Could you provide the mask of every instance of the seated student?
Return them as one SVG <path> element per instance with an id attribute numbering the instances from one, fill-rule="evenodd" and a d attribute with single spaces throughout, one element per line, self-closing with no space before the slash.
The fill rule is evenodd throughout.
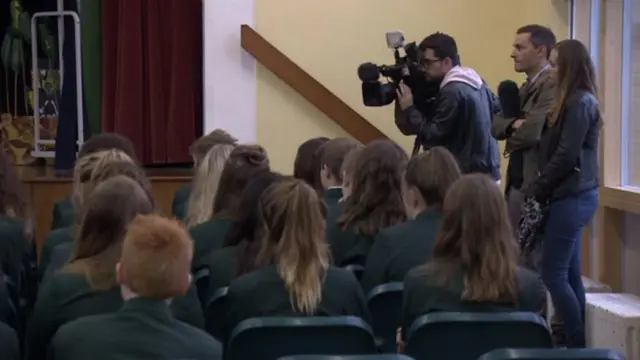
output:
<path id="1" fill-rule="evenodd" d="M 402 192 L 406 213 L 409 220 L 402 224 L 382 230 L 376 236 L 366 261 L 365 268 L 362 275 L 361 282 L 365 292 L 369 292 L 376 286 L 391 282 L 402 282 L 409 270 L 424 263 L 430 257 L 442 219 L 442 203 L 449 188 L 461 175 L 458 164 L 454 156 L 445 147 L 435 147 L 411 158 L 407 165 L 402 178 Z"/>
<path id="2" fill-rule="evenodd" d="M 220 144 L 212 147 L 203 160 L 196 169 L 196 173 L 192 184 L 192 188 L 187 205 L 186 217 L 183 219 L 188 229 L 200 224 L 210 219 L 213 210 L 211 204 L 215 196 L 218 189 L 220 178 L 226 162 L 234 146 L 226 144 Z"/>
<path id="3" fill-rule="evenodd" d="M 337 215 L 329 215 L 327 229 L 327 237 L 333 256 L 334 263 L 338 266 L 342 267 L 353 264 L 364 265 L 366 258 L 373 243 L 374 238 L 381 229 L 403 223 L 406 219 L 401 192 L 401 175 L 407 161 L 407 155 L 399 146 L 389 141 L 373 141 L 360 151 L 353 165 L 354 171 L 350 178 L 351 184 L 350 193 L 344 202 L 339 203 L 337 219 L 332 219 Z"/>
<path id="4" fill-rule="evenodd" d="M 324 192 L 320 180 L 320 161 L 318 155 L 318 151 L 322 145 L 326 143 L 329 139 L 325 137 L 316 137 L 308 140 L 302 143 L 298 148 L 294 162 L 294 168 L 293 177 L 304 181 L 315 189 L 319 193 Z"/>
<path id="5" fill-rule="evenodd" d="M 50 260 L 53 250 L 57 245 L 73 241 L 78 228 L 77 224 L 81 221 L 82 208 L 84 201 L 88 195 L 93 189 L 89 184 L 89 180 L 93 171 L 98 163 L 102 164 L 109 161 L 120 160 L 128 161 L 133 163 L 134 160 L 130 158 L 127 154 L 119 150 L 114 149 L 91 153 L 79 158 L 74 167 L 73 184 L 73 194 L 74 210 L 75 221 L 70 225 L 58 228 L 48 233 L 45 238 L 41 250 L 39 264 L 39 277 L 42 278 Z"/>
<path id="6" fill-rule="evenodd" d="M 345 157 L 352 149 L 363 147 L 361 143 L 355 140 L 348 138 L 335 138 L 322 145 L 318 151 L 318 155 L 320 162 L 320 178 L 322 186 L 324 190 L 324 200 L 326 205 L 330 207 L 338 203 L 343 196 L 342 183 L 343 182 L 341 168 Z"/>
<path id="7" fill-rule="evenodd" d="M 261 246 L 255 262 L 255 269 L 231 282 L 228 291 L 228 301 L 229 307 L 223 329 L 223 338 L 227 338 L 238 323 L 249 318 L 276 316 L 358 316 L 366 321 L 370 320 L 365 298 L 355 276 L 348 270 L 337 268 L 330 265 L 330 256 L 328 247 L 323 235 L 325 226 L 323 213 L 325 206 L 313 189 L 303 181 L 296 179 L 287 179 L 271 185 L 260 199 L 259 212 L 260 225 L 264 231 L 259 241 Z"/>
<path id="8" fill-rule="evenodd" d="M 108 150 L 119 150 L 135 161 L 136 159 L 134 148 L 130 140 L 123 136 L 113 133 L 101 133 L 93 136 L 83 143 L 78 152 L 78 159 L 91 154 Z M 51 231 L 59 228 L 68 227 L 73 225 L 76 217 L 74 203 L 71 196 L 55 203 L 53 210 L 53 217 Z"/>
<path id="9" fill-rule="evenodd" d="M 539 277 L 529 270 L 518 267 L 518 252 L 511 227 L 506 204 L 500 188 L 493 179 L 484 174 L 465 174 L 451 186 L 443 202 L 443 222 L 429 262 L 410 271 L 404 281 L 402 325 L 405 332 L 419 316 L 436 311 L 461 312 L 492 312 L 519 311 L 540 312 L 544 307 L 546 291 Z"/>
<path id="10" fill-rule="evenodd" d="M 240 200 L 239 206 L 224 240 L 223 248 L 212 252 L 208 259 L 209 277 L 209 290 L 212 294 L 218 289 L 228 286 L 232 279 L 240 276 L 253 269 L 253 265 L 260 244 L 255 240 L 259 240 L 258 207 L 261 196 L 269 186 L 284 179 L 282 175 L 271 172 L 263 172 L 255 176 L 245 189 Z"/>
<path id="11" fill-rule="evenodd" d="M 60 326 L 83 316 L 116 312 L 122 305 L 122 299 L 116 279 L 115 269 L 121 254 L 121 248 L 127 226 L 132 219 L 141 214 L 153 214 L 156 210 L 148 193 L 133 180 L 124 176 L 117 176 L 100 184 L 87 199 L 82 223 L 75 241 L 72 255 L 68 263 L 48 280 L 42 287 L 28 325 L 25 339 L 26 360 L 39 360 L 44 358 L 51 339 Z M 186 296 L 176 298 L 171 304 L 175 317 L 197 327 L 203 327 L 203 318 L 194 287 Z"/>
<path id="12" fill-rule="evenodd" d="M 258 173 L 270 170 L 268 158 L 265 149 L 258 145 L 239 145 L 232 150 L 220 178 L 218 189 L 214 199 L 210 199 L 213 211 L 209 220 L 190 229 L 190 234 L 194 242 L 194 256 L 192 269 L 194 273 L 207 266 L 209 257 L 212 251 L 222 248 L 223 243 L 230 226 L 232 217 L 237 211 L 240 199 L 247 185 Z"/>
<path id="13" fill-rule="evenodd" d="M 51 348 L 52 360 L 123 359 L 175 359 L 208 360 L 222 359 L 222 348 L 219 342 L 201 330 L 176 320 L 171 314 L 169 305 L 172 299 L 186 293 L 191 281 L 190 268 L 193 245 L 187 232 L 175 221 L 151 215 L 140 215 L 131 222 L 126 233 L 119 262 L 116 268 L 116 275 L 124 302 L 120 310 L 114 313 L 84 317 L 62 326 L 53 339 Z"/>
<path id="14" fill-rule="evenodd" d="M 114 160 L 106 157 L 96 162 L 90 178 L 85 189 L 89 191 L 108 179 L 121 175 L 130 178 L 139 184 L 146 193 L 151 194 L 151 184 L 144 171 L 141 167 L 132 162 L 124 160 Z M 71 256 L 74 244 L 70 239 L 69 241 L 55 246 L 51 254 L 42 278 L 42 283 L 46 282 L 55 272 L 64 266 Z M 154 207 L 156 207 L 155 200 L 149 195 Z"/>
<path id="15" fill-rule="evenodd" d="M 210 133 L 201 137 L 192 143 L 188 150 L 191 155 L 194 163 L 194 168 L 198 169 L 203 162 L 205 157 L 211 148 L 216 145 L 230 145 L 235 146 L 237 143 L 237 139 L 222 129 L 215 129 Z M 179 219 L 184 219 L 186 215 L 187 205 L 192 189 L 192 182 L 181 187 L 175 192 L 172 203 L 172 215 Z"/>

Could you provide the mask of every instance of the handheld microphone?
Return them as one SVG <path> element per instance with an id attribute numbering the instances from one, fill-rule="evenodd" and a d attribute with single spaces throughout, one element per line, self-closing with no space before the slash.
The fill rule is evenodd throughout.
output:
<path id="1" fill-rule="evenodd" d="M 379 68 L 376 64 L 368 62 L 369 63 L 364 63 L 359 66 L 357 71 L 359 79 L 363 82 L 368 83 L 373 82 L 377 82 L 380 76 Z"/>
<path id="2" fill-rule="evenodd" d="M 502 113 L 505 118 L 517 118 L 522 116 L 522 113 L 520 109 L 520 102 L 519 87 L 514 81 L 510 80 L 504 80 L 499 84 L 498 89 L 498 95 L 501 107 L 502 107 Z"/>

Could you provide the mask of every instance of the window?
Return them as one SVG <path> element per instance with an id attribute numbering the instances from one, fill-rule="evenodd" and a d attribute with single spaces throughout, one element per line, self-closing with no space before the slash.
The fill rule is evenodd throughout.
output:
<path id="1" fill-rule="evenodd" d="M 622 88 L 621 111 L 621 185 L 640 188 L 640 0 L 624 0 L 623 4 L 622 27 L 622 78 L 621 84 Z"/>

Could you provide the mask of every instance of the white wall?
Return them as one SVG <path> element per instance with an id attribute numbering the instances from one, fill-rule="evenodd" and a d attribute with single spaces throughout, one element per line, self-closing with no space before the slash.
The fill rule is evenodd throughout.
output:
<path id="1" fill-rule="evenodd" d="M 251 143 L 257 141 L 257 109 L 256 64 L 252 56 L 246 53 L 240 46 L 240 28 L 242 24 L 254 25 L 254 0 L 204 0 L 203 5 L 203 50 L 204 54 L 203 73 L 203 90 L 204 122 L 203 129 L 205 134 L 217 128 L 223 128 L 243 142 Z"/>

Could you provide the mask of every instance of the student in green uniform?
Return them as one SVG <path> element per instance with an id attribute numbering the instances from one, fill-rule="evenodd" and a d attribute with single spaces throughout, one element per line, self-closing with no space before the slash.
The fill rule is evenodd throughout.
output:
<path id="1" fill-rule="evenodd" d="M 327 237 L 333 256 L 334 263 L 338 266 L 342 267 L 353 264 L 364 265 L 366 258 L 373 243 L 374 238 L 381 229 L 403 223 L 406 219 L 401 190 L 401 176 L 407 161 L 407 155 L 399 146 L 389 141 L 382 140 L 372 142 L 360 151 L 353 165 L 354 171 L 350 179 L 352 184 L 349 195 L 339 207 L 339 214 L 330 214 L 327 226 Z"/>
<path id="2" fill-rule="evenodd" d="M 189 152 L 192 157 L 194 165 L 194 169 L 198 169 L 203 162 L 208 152 L 216 145 L 230 145 L 235 146 L 238 140 L 223 129 L 216 129 L 209 133 L 199 138 L 190 145 Z M 193 183 L 190 183 L 183 186 L 176 191 L 172 203 L 172 215 L 179 219 L 183 219 L 186 217 L 187 213 L 188 202 L 193 188 Z"/>
<path id="3" fill-rule="evenodd" d="M 84 192 L 88 194 L 99 184 L 111 178 L 121 175 L 128 177 L 137 182 L 147 193 L 151 194 L 151 184 L 144 171 L 140 166 L 126 159 L 120 159 L 109 156 L 105 156 L 93 163 L 93 170 L 91 171 L 90 180 L 84 183 Z M 73 242 L 72 240 L 75 236 L 75 227 L 73 231 L 69 231 L 63 235 L 58 236 L 56 241 L 57 245 L 50 250 L 46 260 L 43 257 L 43 270 L 44 274 L 41 279 L 43 283 L 65 264 L 70 257 L 73 247 Z M 154 207 L 156 207 L 155 201 L 151 195 L 149 195 Z M 54 231 L 50 233 L 54 235 L 60 231 Z M 78 203 L 83 204 L 84 200 Z"/>
<path id="4" fill-rule="evenodd" d="M 152 215 L 141 216 L 135 218 L 129 225 L 123 242 L 120 260 L 116 268 L 116 276 L 124 302 L 122 308 L 114 313 L 84 317 L 62 326 L 53 339 L 51 355 L 53 360 L 118 359 L 122 358 L 139 359 L 176 359 L 209 360 L 222 359 L 222 347 L 220 343 L 201 330 L 181 322 L 172 316 L 169 304 L 174 297 L 184 295 L 190 287 L 191 278 L 190 269 L 193 245 L 186 230 L 176 221 Z"/>
<path id="5" fill-rule="evenodd" d="M 192 184 L 192 188 L 187 205 L 186 215 L 184 221 L 187 228 L 191 228 L 200 224 L 210 219 L 213 211 L 211 199 L 214 199 L 217 191 L 221 175 L 226 162 L 235 145 L 224 144 L 220 144 L 212 147 L 203 160 L 197 168 Z"/>
<path id="6" fill-rule="evenodd" d="M 77 230 L 77 225 L 81 220 L 83 202 L 94 187 L 90 181 L 92 174 L 98 163 L 105 164 L 111 161 L 123 160 L 132 163 L 135 161 L 124 152 L 116 149 L 111 149 L 102 151 L 90 153 L 78 159 L 74 168 L 73 187 L 73 195 L 74 209 L 78 209 L 74 213 L 75 218 L 73 223 L 67 226 L 58 228 L 48 233 L 45 238 L 41 250 L 39 264 L 39 274 L 41 279 L 48 265 L 54 248 L 58 245 L 63 243 L 72 242 Z"/>
<path id="7" fill-rule="evenodd" d="M 136 161 L 135 151 L 133 145 L 129 139 L 118 134 L 112 133 L 101 133 L 93 136 L 82 144 L 78 153 L 78 159 L 90 154 L 113 149 L 122 151 L 132 159 Z M 55 203 L 53 211 L 53 218 L 51 230 L 71 226 L 75 223 L 76 214 L 75 207 L 71 196 Z"/>
<path id="8" fill-rule="evenodd" d="M 265 149 L 258 145 L 238 145 L 232 151 L 228 158 L 220 178 L 217 191 L 214 199 L 210 199 L 213 211 L 210 219 L 190 229 L 190 234 L 194 242 L 193 274 L 207 266 L 210 254 L 215 250 L 222 248 L 227 233 L 231 224 L 231 220 L 239 210 L 240 199 L 248 183 L 258 174 L 262 172 L 270 171 L 269 162 Z"/>
<path id="9" fill-rule="evenodd" d="M 442 203 L 449 188 L 461 175 L 460 169 L 454 156 L 446 149 L 442 147 L 436 147 L 410 158 L 402 179 L 402 190 L 404 203 L 408 221 L 396 226 L 381 230 L 375 238 L 367 259 L 361 280 L 365 292 L 369 292 L 376 286 L 391 282 L 402 282 L 409 270 L 424 263 L 429 257 L 433 249 L 437 233 L 440 227 L 442 218 Z"/>
<path id="10" fill-rule="evenodd" d="M 365 298 L 355 276 L 348 270 L 331 266 L 329 250 L 323 234 L 325 226 L 324 215 L 324 205 L 315 191 L 303 181 L 296 179 L 287 179 L 271 185 L 260 199 L 259 212 L 259 220 L 264 231 L 261 235 L 259 252 L 255 263 L 256 269 L 232 281 L 228 290 L 228 301 L 229 307 L 223 327 L 223 338 L 227 339 L 234 327 L 243 320 L 256 317 L 283 316 L 358 316 L 369 322 L 370 320 Z"/>
<path id="11" fill-rule="evenodd" d="M 493 179 L 483 174 L 464 175 L 450 187 L 443 204 L 443 222 L 434 247 L 431 260 L 425 265 L 415 268 L 408 273 L 404 281 L 402 324 L 404 333 L 418 317 L 424 314 L 437 311 L 460 312 L 505 312 L 514 311 L 537 312 L 543 310 L 546 294 L 544 286 L 538 276 L 529 270 L 518 267 L 518 250 L 513 234 L 505 200 L 500 188 Z M 429 254 L 423 254 L 427 259 Z"/>
<path id="12" fill-rule="evenodd" d="M 239 206 L 239 210 L 234 217 L 224 240 L 223 248 L 212 252 L 208 259 L 209 277 L 209 292 L 213 293 L 218 289 L 225 287 L 235 278 L 253 270 L 259 244 L 256 240 L 259 240 L 258 207 L 261 196 L 269 186 L 284 179 L 282 175 L 271 172 L 263 172 L 255 176 L 244 191 Z"/>
<path id="13" fill-rule="evenodd" d="M 25 340 L 26 360 L 40 360 L 44 358 L 51 339 L 60 326 L 80 317 L 117 311 L 122 305 L 122 299 L 116 279 L 115 269 L 121 253 L 122 244 L 127 226 L 132 219 L 141 214 L 150 214 L 156 211 L 149 193 L 133 180 L 124 176 L 117 176 L 99 184 L 87 199 L 83 217 L 69 262 L 47 282 L 42 287 L 28 325 Z M 195 326 L 203 327 L 203 317 L 194 288 L 184 297 L 178 297 L 171 304 L 175 317 Z"/>
<path id="14" fill-rule="evenodd" d="M 320 194 L 323 192 L 322 185 L 320 181 L 320 161 L 318 151 L 322 145 L 326 143 L 329 139 L 325 137 L 316 137 L 308 140 L 302 143 L 297 150 L 296 156 L 294 162 L 294 167 L 293 176 L 296 178 L 304 181 L 311 186 Z"/>
<path id="15" fill-rule="evenodd" d="M 336 138 L 330 140 L 321 146 L 317 153 L 320 160 L 320 180 L 324 191 L 324 195 L 323 199 L 328 207 L 335 206 L 343 196 L 342 183 L 343 181 L 341 169 L 345 157 L 351 150 L 364 147 L 361 143 L 353 139 L 347 138 Z"/>

